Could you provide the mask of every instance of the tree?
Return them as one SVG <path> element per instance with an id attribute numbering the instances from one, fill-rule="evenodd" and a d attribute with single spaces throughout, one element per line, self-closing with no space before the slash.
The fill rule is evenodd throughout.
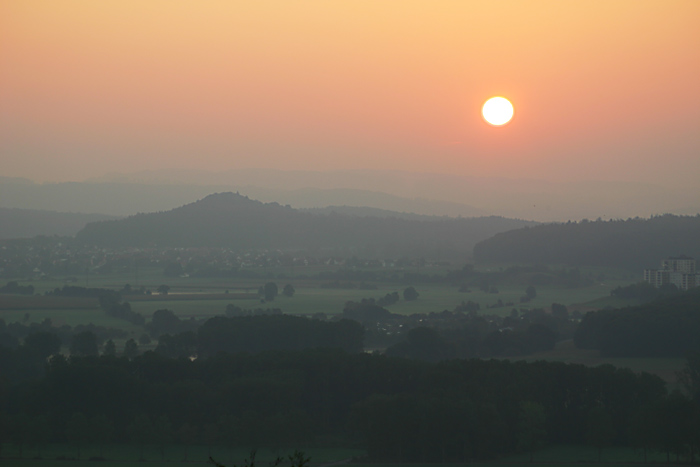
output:
<path id="1" fill-rule="evenodd" d="M 100 457 L 103 457 L 103 446 L 112 439 L 114 428 L 113 423 L 104 414 L 100 414 L 89 420 L 90 438 L 90 442 L 97 444 L 99 448 Z"/>
<path id="2" fill-rule="evenodd" d="M 74 335 L 69 349 L 72 356 L 98 356 L 98 344 L 96 335 L 90 331 L 84 331 Z"/>
<path id="3" fill-rule="evenodd" d="M 9 438 L 14 445 L 18 447 L 19 451 L 19 457 L 22 458 L 23 454 L 23 446 L 28 443 L 31 438 L 32 423 L 30 418 L 24 413 L 19 413 L 11 419 L 9 428 Z"/>
<path id="4" fill-rule="evenodd" d="M 419 296 L 419 294 L 413 286 L 410 286 L 403 291 L 403 296 L 405 301 L 411 301 L 416 300 Z"/>
<path id="5" fill-rule="evenodd" d="M 60 338 L 55 333 L 43 331 L 30 334 L 24 339 L 24 349 L 28 351 L 33 356 L 41 360 L 45 360 L 49 356 L 59 353 L 61 344 Z"/>
<path id="6" fill-rule="evenodd" d="M 77 458 L 80 459 L 81 455 L 81 446 L 87 441 L 88 441 L 92 433 L 89 425 L 87 419 L 84 414 L 76 411 L 66 423 L 65 434 L 68 441 L 75 445 L 77 449 Z"/>
<path id="7" fill-rule="evenodd" d="M 264 285 L 263 290 L 263 294 L 266 301 L 272 301 L 278 294 L 278 287 L 276 283 L 272 282 L 269 282 Z"/>
<path id="8" fill-rule="evenodd" d="M 197 354 L 197 338 L 193 330 L 175 335 L 165 334 L 159 338 L 158 345 L 155 350 L 158 353 L 171 358 L 189 358 Z"/>
<path id="9" fill-rule="evenodd" d="M 291 455 L 286 456 L 289 463 L 288 467 L 305 467 L 309 465 L 311 458 L 306 456 L 303 452 L 297 450 Z M 256 452 L 254 449 L 250 454 L 250 458 L 244 460 L 242 465 L 240 466 L 233 465 L 233 467 L 255 467 L 256 463 Z M 278 457 L 275 461 L 271 463 L 271 467 L 277 467 L 283 464 L 285 460 L 281 457 Z M 226 467 L 225 465 L 218 462 L 210 456 L 209 461 L 211 463 L 216 467 Z"/>
<path id="10" fill-rule="evenodd" d="M 613 421 L 611 415 L 602 407 L 595 407 L 589 411 L 587 417 L 587 425 L 586 438 L 588 443 L 596 447 L 598 451 L 598 462 L 602 461 L 602 448 L 610 444 L 614 438 L 616 433 L 613 427 Z"/>
<path id="11" fill-rule="evenodd" d="M 532 464 L 535 450 L 543 445 L 546 437 L 546 428 L 545 430 L 546 417 L 544 408 L 540 403 L 529 401 L 523 401 L 520 405 L 520 409 L 518 429 L 518 443 L 521 448 L 530 451 L 530 461 Z"/>
<path id="12" fill-rule="evenodd" d="M 697 403 L 700 402 L 700 352 L 695 352 L 688 355 L 683 369 L 675 374 L 677 379 L 688 393 L 693 401 Z"/>
<path id="13" fill-rule="evenodd" d="M 136 357 L 139 353 L 138 345 L 134 339 L 133 338 L 126 341 L 123 353 L 124 356 L 130 359 Z"/>
<path id="14" fill-rule="evenodd" d="M 537 292 L 534 286 L 533 285 L 529 285 L 526 289 L 526 294 L 527 298 L 531 300 L 537 297 Z"/>
<path id="15" fill-rule="evenodd" d="M 48 420 L 43 414 L 32 418 L 29 432 L 28 445 L 36 447 L 38 457 L 41 458 L 41 449 L 50 439 L 52 434 Z"/>
<path id="16" fill-rule="evenodd" d="M 165 284 L 162 284 L 158 286 L 156 290 L 161 295 L 167 295 L 170 289 L 170 287 L 169 286 Z"/>
<path id="17" fill-rule="evenodd" d="M 127 428 L 128 435 L 132 442 L 139 445 L 140 451 L 140 456 L 139 460 L 144 461 L 144 446 L 152 442 L 154 438 L 154 426 L 149 417 L 145 414 L 137 414 L 132 422 Z"/>
<path id="18" fill-rule="evenodd" d="M 294 295 L 295 291 L 294 287 L 290 284 L 286 284 L 283 289 L 283 295 L 285 295 L 287 297 L 291 297 Z"/>
<path id="19" fill-rule="evenodd" d="M 551 308 L 551 312 L 552 316 L 560 321 L 569 321 L 569 313 L 567 307 L 564 305 L 556 303 L 552 303 Z"/>
<path id="20" fill-rule="evenodd" d="M 105 344 L 103 354 L 105 356 L 116 356 L 116 346 L 112 339 L 109 339 Z"/>
<path id="21" fill-rule="evenodd" d="M 179 445 L 184 446 L 184 461 L 188 461 L 188 446 L 195 444 L 198 438 L 199 433 L 196 427 L 190 425 L 189 423 L 185 422 L 180 427 L 177 431 L 176 436 Z"/>
<path id="22" fill-rule="evenodd" d="M 165 309 L 159 309 L 154 312 L 150 323 L 146 326 L 153 338 L 158 337 L 159 335 L 167 333 L 172 334 L 176 333 L 179 329 L 181 325 L 181 321 L 171 310 Z"/>
<path id="23" fill-rule="evenodd" d="M 171 442 L 173 437 L 173 431 L 171 423 L 167 416 L 163 415 L 156 420 L 153 427 L 153 440 L 158 447 L 161 454 L 161 461 L 164 461 L 165 453 L 165 446 Z"/>

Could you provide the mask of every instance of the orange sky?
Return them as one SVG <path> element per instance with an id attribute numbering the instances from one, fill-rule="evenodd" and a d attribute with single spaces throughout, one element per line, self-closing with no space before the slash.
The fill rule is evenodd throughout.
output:
<path id="1" fill-rule="evenodd" d="M 654 181 L 697 189 L 700 171 L 700 1 L 684 1 L 418 1 L 398 0 L 296 1 L 60 0 L 0 0 L 0 175 L 53 181 L 80 180 L 110 172 L 130 172 L 163 167 L 219 170 L 254 167 L 288 169 L 398 169 L 467 175 L 556 180 L 600 179 Z M 508 97 L 516 108 L 512 123 L 496 129 L 484 123 L 478 111 L 485 100 L 494 94 Z"/>

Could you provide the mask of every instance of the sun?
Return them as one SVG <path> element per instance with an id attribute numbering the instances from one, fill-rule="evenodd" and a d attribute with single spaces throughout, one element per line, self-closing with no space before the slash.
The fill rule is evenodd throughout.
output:
<path id="1" fill-rule="evenodd" d="M 482 114 L 485 120 L 490 124 L 496 126 L 501 126 L 507 123 L 512 119 L 514 112 L 513 106 L 506 98 L 500 97 L 492 97 L 486 101 L 482 108 Z"/>

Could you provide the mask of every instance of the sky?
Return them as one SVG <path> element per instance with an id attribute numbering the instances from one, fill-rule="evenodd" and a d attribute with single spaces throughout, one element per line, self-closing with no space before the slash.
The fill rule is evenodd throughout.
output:
<path id="1" fill-rule="evenodd" d="M 698 190 L 700 169 L 700 2 L 695 0 L 567 1 L 485 1 L 338 0 L 334 1 L 132 0 L 0 0 L 0 175 L 43 181 L 77 181 L 110 173 L 170 168 L 217 171 L 251 168 L 295 170 L 401 169 L 408 172 L 558 181 L 613 180 L 656 183 L 679 189 Z M 479 114 L 482 104 L 491 96 L 506 96 L 516 108 L 513 120 L 500 128 L 487 125 Z"/>

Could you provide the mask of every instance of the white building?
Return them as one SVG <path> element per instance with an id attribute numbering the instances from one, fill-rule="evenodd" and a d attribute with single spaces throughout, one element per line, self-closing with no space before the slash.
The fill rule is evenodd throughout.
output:
<path id="1" fill-rule="evenodd" d="M 661 261 L 661 269 L 648 269 L 644 270 L 644 281 L 648 282 L 656 287 L 660 287 L 665 284 L 675 284 L 679 289 L 686 290 L 700 285 L 700 275 L 696 271 L 696 259 L 683 255 L 676 257 L 671 257 Z"/>

